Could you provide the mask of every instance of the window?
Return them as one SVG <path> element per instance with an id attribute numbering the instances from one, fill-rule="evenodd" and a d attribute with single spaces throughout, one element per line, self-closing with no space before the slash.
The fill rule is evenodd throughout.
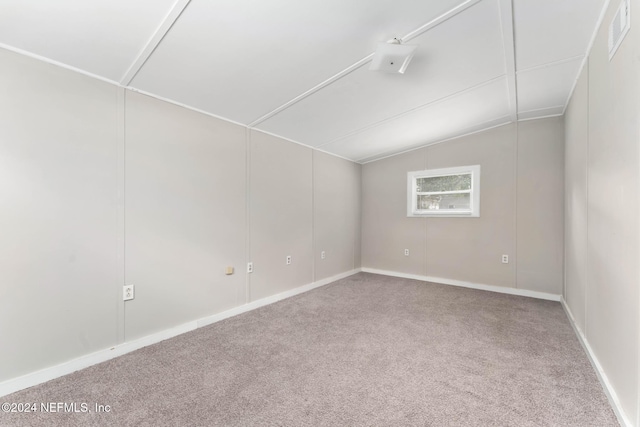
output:
<path id="1" fill-rule="evenodd" d="M 408 188 L 407 195 L 408 199 L 407 216 L 412 217 L 428 216 L 449 217 L 479 217 L 480 173 L 480 165 L 408 172 Z"/>

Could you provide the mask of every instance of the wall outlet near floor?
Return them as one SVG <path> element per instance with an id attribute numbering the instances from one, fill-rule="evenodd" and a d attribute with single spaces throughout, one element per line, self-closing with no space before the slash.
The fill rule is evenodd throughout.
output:
<path id="1" fill-rule="evenodd" d="M 409 249 L 404 249 L 404 256 L 409 256 L 410 252 L 409 253 Z"/>
<path id="2" fill-rule="evenodd" d="M 251 262 L 250 261 L 247 265 L 247 273 L 252 273 L 253 271 L 253 263 Z"/>
<path id="3" fill-rule="evenodd" d="M 124 285 L 123 288 L 123 299 L 124 301 L 133 300 L 134 298 L 134 285 Z"/>
<path id="4" fill-rule="evenodd" d="M 292 260 L 291 256 L 287 256 L 286 259 L 286 265 L 291 265 L 292 261 Z"/>
<path id="5" fill-rule="evenodd" d="M 508 255 L 502 255 L 502 263 L 506 263 L 505 264 L 509 263 L 509 259 Z"/>
<path id="6" fill-rule="evenodd" d="M 326 257 L 326 253 L 325 251 L 321 251 L 321 259 L 323 259 L 323 261 Z"/>

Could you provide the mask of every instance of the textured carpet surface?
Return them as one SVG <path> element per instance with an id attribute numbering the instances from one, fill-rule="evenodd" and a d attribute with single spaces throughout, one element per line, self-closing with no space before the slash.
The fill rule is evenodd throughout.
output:
<path id="1" fill-rule="evenodd" d="M 79 412 L 62 412 L 0 413 L 0 426 L 82 425 L 119 426 L 609 426 L 618 425 L 595 374 L 559 303 L 361 273 L 324 287 L 200 329 L 3 398 L 0 402 L 75 403 Z M 110 405 L 110 412 L 95 412 L 95 404 Z"/>

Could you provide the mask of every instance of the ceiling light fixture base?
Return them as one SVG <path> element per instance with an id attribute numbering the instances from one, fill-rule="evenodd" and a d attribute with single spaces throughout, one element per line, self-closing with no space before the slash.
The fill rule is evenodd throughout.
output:
<path id="1" fill-rule="evenodd" d="M 400 39 L 395 38 L 387 43 L 379 43 L 369 68 L 372 71 L 376 71 L 386 73 L 403 74 L 414 55 L 417 45 L 403 45 Z"/>

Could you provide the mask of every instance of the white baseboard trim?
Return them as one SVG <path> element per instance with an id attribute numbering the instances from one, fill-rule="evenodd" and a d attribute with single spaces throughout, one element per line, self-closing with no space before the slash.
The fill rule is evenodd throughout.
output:
<path id="1" fill-rule="evenodd" d="M 0 383 L 0 397 L 34 386 L 108 360 L 179 335 L 261 307 L 269 305 L 274 303 L 328 284 L 360 272 L 359 268 L 330 277 L 243 305 L 220 313 L 185 323 L 175 327 L 137 339 L 73 359 L 69 361 L 12 379 Z"/>
<path id="2" fill-rule="evenodd" d="M 479 289 L 484 291 L 497 292 L 501 294 L 517 295 L 523 297 L 528 297 L 553 301 L 560 301 L 562 295 L 550 294 L 545 292 L 531 291 L 526 289 L 508 288 L 501 286 L 486 285 L 479 283 L 465 282 L 461 280 L 446 279 L 441 277 L 426 276 L 422 276 L 418 274 L 414 274 L 400 273 L 396 271 L 378 270 L 374 268 L 369 268 L 363 267 L 362 271 L 366 273 L 380 274 L 386 276 L 399 277 L 405 279 L 412 279 L 419 280 L 426 282 L 438 283 L 444 285 L 458 286 L 464 288 Z"/>
<path id="3" fill-rule="evenodd" d="M 589 344 L 587 339 L 576 323 L 573 315 L 564 298 L 562 298 L 561 303 L 574 330 L 579 341 L 587 354 L 588 358 L 594 369 L 612 408 L 621 426 L 626 427 L 632 427 L 633 425 L 625 414 L 615 391 L 600 363 Z"/>
<path id="4" fill-rule="evenodd" d="M 389 276 L 395 277 L 412 279 L 442 284 L 481 290 L 513 295 L 529 297 L 546 300 L 557 301 L 561 301 L 561 295 L 547 293 L 522 289 L 496 286 L 462 281 L 436 277 L 410 274 L 367 268 L 360 269 L 364 272 Z"/>
<path id="5" fill-rule="evenodd" d="M 355 274 L 361 271 L 360 269 L 356 269 L 327 278 L 287 291 L 271 296 L 263 298 L 229 310 L 221 313 L 197 320 L 197 328 L 202 327 L 258 308 L 274 303 L 328 284 Z"/>

